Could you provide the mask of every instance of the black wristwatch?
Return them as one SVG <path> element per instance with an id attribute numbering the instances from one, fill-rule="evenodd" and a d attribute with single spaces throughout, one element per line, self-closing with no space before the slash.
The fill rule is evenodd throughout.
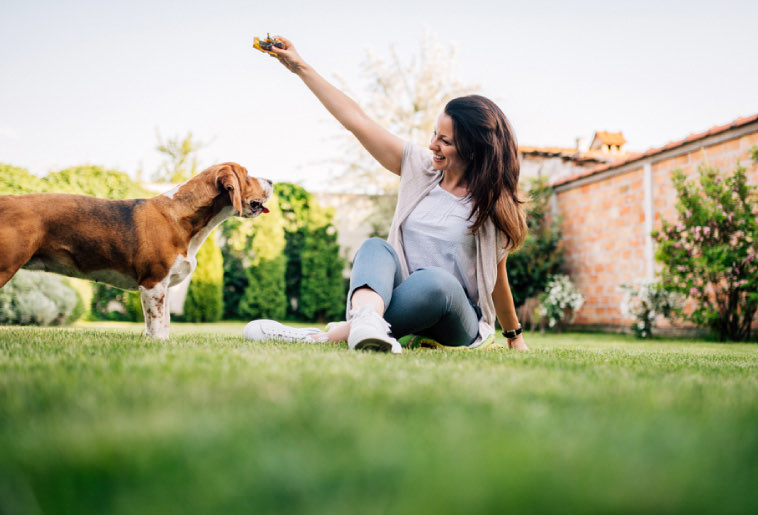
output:
<path id="1" fill-rule="evenodd" d="M 512 339 L 516 337 L 523 332 L 521 325 L 520 326 L 520 323 L 518 328 L 514 330 L 503 330 L 502 333 L 507 339 Z"/>

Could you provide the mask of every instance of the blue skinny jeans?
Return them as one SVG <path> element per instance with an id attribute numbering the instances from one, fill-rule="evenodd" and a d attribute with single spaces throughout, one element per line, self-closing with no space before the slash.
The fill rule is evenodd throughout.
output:
<path id="1" fill-rule="evenodd" d="M 479 311 L 469 300 L 460 282 L 450 273 L 438 267 L 420 268 L 403 281 L 398 255 L 388 242 L 378 238 L 370 238 L 361 245 L 354 259 L 348 299 L 352 298 L 353 291 L 366 286 L 379 294 L 384 301 L 386 308 L 384 318 L 390 324 L 393 336 L 398 339 L 408 334 L 414 334 L 429 337 L 444 345 L 451 346 L 462 346 L 471 344 L 478 336 Z"/>

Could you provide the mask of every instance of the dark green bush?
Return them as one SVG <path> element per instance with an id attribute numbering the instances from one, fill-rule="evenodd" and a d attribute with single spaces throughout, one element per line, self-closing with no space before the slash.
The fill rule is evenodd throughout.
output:
<path id="1" fill-rule="evenodd" d="M 235 319 L 274 318 L 283 318 L 286 312 L 285 276 L 286 258 L 283 252 L 285 245 L 284 230 L 282 226 L 282 216 L 276 198 L 272 198 L 267 204 L 270 212 L 252 220 L 232 219 L 227 221 L 222 228 L 224 244 L 224 260 L 229 262 L 224 268 L 226 285 L 244 286 L 242 290 L 235 290 L 229 299 L 224 298 L 225 312 Z M 238 277 L 230 276 L 230 271 L 239 273 L 240 269 L 244 272 L 245 283 Z M 237 299 L 237 304 L 233 306 L 230 302 Z"/>
<path id="2" fill-rule="evenodd" d="M 260 259 L 256 265 L 246 269 L 248 285 L 244 291 L 239 306 L 239 313 L 242 318 L 251 320 L 261 318 L 282 319 L 286 316 L 287 301 L 285 293 L 285 286 L 284 275 L 286 264 L 286 258 L 283 253 L 271 259 Z"/>
<path id="3" fill-rule="evenodd" d="M 342 274 L 346 261 L 340 256 L 340 248 L 337 242 L 337 232 L 332 222 L 334 214 L 332 210 L 321 207 L 313 196 L 300 186 L 289 183 L 277 183 L 275 189 L 283 215 L 286 242 L 285 253 L 287 257 L 286 288 L 288 303 L 288 317 L 310 321 L 340 318 L 344 315 L 346 288 Z"/>
<path id="4" fill-rule="evenodd" d="M 547 178 L 534 178 L 529 185 L 529 200 L 526 207 L 528 235 L 522 247 L 508 256 L 507 267 L 510 286 L 516 306 L 520 306 L 529 298 L 541 294 L 552 276 L 559 273 L 563 264 L 564 252 L 560 244 L 561 236 L 558 219 L 550 214 L 550 199 L 552 195 L 552 189 L 547 183 Z"/>
<path id="5" fill-rule="evenodd" d="M 301 276 L 300 293 L 298 307 L 300 312 L 305 319 L 313 321 L 317 320 L 322 321 L 344 318 L 346 290 L 342 274 L 344 267 L 344 261 L 339 255 L 340 248 L 337 242 L 337 233 L 333 226 L 329 224 L 312 228 L 305 234 L 301 262 Z"/>

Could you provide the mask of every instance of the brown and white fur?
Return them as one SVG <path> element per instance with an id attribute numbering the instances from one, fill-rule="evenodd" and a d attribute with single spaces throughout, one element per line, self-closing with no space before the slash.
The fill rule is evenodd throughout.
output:
<path id="1" fill-rule="evenodd" d="M 246 169 L 235 163 L 224 163 L 210 167 L 170 192 L 149 199 L 109 200 L 79 195 L 46 193 L 0 196 L 0 288 L 21 268 L 45 271 L 107 283 L 122 289 L 140 291 L 147 336 L 162 339 L 169 337 L 168 287 L 179 283 L 195 269 L 197 251 L 214 228 L 233 215 L 251 219 L 269 210 L 262 204 L 270 198 L 272 191 L 271 180 L 249 177 Z"/>

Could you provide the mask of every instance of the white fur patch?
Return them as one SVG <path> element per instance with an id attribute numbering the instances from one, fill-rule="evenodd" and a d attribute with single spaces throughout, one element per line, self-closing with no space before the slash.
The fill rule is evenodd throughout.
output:
<path id="1" fill-rule="evenodd" d="M 188 181 L 184 181 L 186 182 L 180 184 L 176 186 L 170 190 L 162 194 L 162 195 L 167 197 L 173 199 L 174 195 L 181 189 L 181 187 L 185 185 Z"/>
<path id="2" fill-rule="evenodd" d="M 146 327 L 145 332 L 146 336 L 158 339 L 167 339 L 169 336 L 170 314 L 168 304 L 168 278 L 163 281 L 152 288 L 139 287 Z"/>
<path id="3" fill-rule="evenodd" d="M 188 256 L 190 256 L 194 259 L 199 249 L 210 234 L 217 226 L 227 219 L 236 214 L 236 210 L 231 206 L 226 206 L 204 227 L 193 236 L 188 246 Z"/>

